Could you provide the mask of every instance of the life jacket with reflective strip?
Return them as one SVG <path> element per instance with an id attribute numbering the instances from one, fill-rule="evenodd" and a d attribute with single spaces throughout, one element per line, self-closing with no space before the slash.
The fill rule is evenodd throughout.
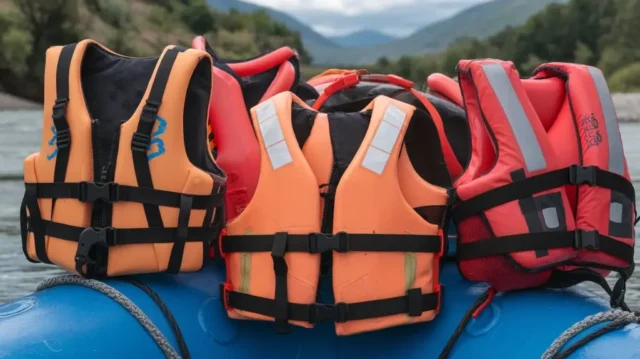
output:
<path id="1" fill-rule="evenodd" d="M 459 82 L 472 133 L 472 150 L 469 166 L 455 184 L 458 201 L 452 212 L 458 228 L 457 256 L 462 274 L 470 280 L 485 281 L 501 292 L 545 285 L 562 287 L 586 280 L 591 280 L 603 286 L 611 296 L 613 306 L 623 306 L 624 284 L 633 271 L 635 196 L 624 154 L 616 115 L 606 82 L 600 70 L 590 66 L 561 63 L 543 64 L 536 70 L 527 91 L 513 63 L 496 60 L 462 60 L 458 66 Z M 604 278 L 611 271 L 617 271 L 622 275 L 612 291 Z M 553 107 L 558 103 L 557 111 L 551 113 L 543 104 Z M 542 99 L 532 98 L 537 88 Z"/>
<path id="2" fill-rule="evenodd" d="M 260 167 L 259 148 L 249 117 L 249 109 L 276 94 L 285 91 L 292 91 L 297 88 L 300 76 L 298 54 L 289 47 L 282 47 L 270 53 L 248 60 L 232 62 L 218 58 L 209 44 L 201 35 L 192 40 L 192 47 L 209 53 L 214 60 L 213 75 L 214 86 L 211 95 L 209 122 L 211 129 L 210 145 L 218 164 L 226 173 L 228 177 L 225 205 L 226 221 L 231 220 L 243 211 L 255 193 Z"/>
<path id="3" fill-rule="evenodd" d="M 307 327 L 325 321 L 335 321 L 337 335 L 347 335 L 395 326 L 432 320 L 440 308 L 441 288 L 438 280 L 439 260 L 443 250 L 441 225 L 447 200 L 446 191 L 423 180 L 412 164 L 406 139 L 417 132 L 412 124 L 430 119 L 418 115 L 413 106 L 381 96 L 360 112 L 319 114 L 292 93 L 284 92 L 252 109 L 252 117 L 261 151 L 261 171 L 256 193 L 246 209 L 235 219 L 228 223 L 220 242 L 220 250 L 227 263 L 227 281 L 222 288 L 224 303 L 231 318 L 275 321 L 277 332 L 289 332 L 289 324 Z M 321 269 L 321 254 L 332 254 L 332 276 L 335 305 L 315 304 Z"/>
<path id="4" fill-rule="evenodd" d="M 430 182 L 441 186 L 450 187 L 452 183 L 450 174 L 456 177 L 461 173 L 463 168 L 461 162 L 466 153 L 461 153 L 461 149 L 468 150 L 466 133 L 467 129 L 466 118 L 463 110 L 430 94 L 426 94 L 415 89 L 413 82 L 395 75 L 370 74 L 365 70 L 344 70 L 332 69 L 313 78 L 308 82 L 320 93 L 314 100 L 308 102 L 315 110 L 330 111 L 350 111 L 356 108 L 362 108 L 378 95 L 385 95 L 410 104 L 414 106 L 420 111 L 425 111 L 433 120 L 429 121 L 430 127 L 422 129 L 424 140 L 433 146 L 440 146 L 440 151 L 436 148 L 430 148 L 429 153 L 433 162 L 429 163 L 431 170 L 431 176 L 427 178 Z M 441 173 L 437 169 L 443 162 L 444 157 L 445 173 Z M 440 157 L 432 157 L 436 154 Z"/>
<path id="5" fill-rule="evenodd" d="M 40 152 L 31 155 L 24 160 L 24 178 L 26 189 L 21 210 L 21 221 L 24 253 L 29 260 L 55 264 L 88 277 L 113 276 L 139 273 L 193 271 L 200 270 L 209 247 L 217 237 L 223 223 L 222 207 L 226 176 L 216 165 L 207 145 L 207 116 L 211 83 L 211 59 L 205 52 L 168 46 L 158 58 L 134 58 L 119 56 L 91 39 L 47 50 L 45 72 L 44 127 Z"/>

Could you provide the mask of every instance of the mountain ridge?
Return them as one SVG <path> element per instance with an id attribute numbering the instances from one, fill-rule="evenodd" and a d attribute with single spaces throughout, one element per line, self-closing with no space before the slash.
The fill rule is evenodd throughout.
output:
<path id="1" fill-rule="evenodd" d="M 390 42 L 398 38 L 379 31 L 369 29 L 365 29 L 352 32 L 348 34 L 340 36 L 332 36 L 328 38 L 339 46 L 346 47 L 357 47 L 372 46 Z"/>

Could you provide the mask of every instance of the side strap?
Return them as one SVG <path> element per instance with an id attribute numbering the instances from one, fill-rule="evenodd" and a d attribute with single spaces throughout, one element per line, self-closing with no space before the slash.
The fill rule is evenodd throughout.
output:
<path id="1" fill-rule="evenodd" d="M 153 205 L 158 206 L 181 207 L 183 193 L 140 187 L 129 186 L 111 182 L 106 183 L 94 182 L 81 182 L 77 183 L 25 183 L 26 188 L 35 187 L 37 198 L 69 198 L 76 199 L 82 202 L 93 202 L 100 200 L 110 203 L 119 202 L 133 202 Z M 205 195 L 199 195 L 185 194 L 192 198 L 193 209 L 207 209 L 222 206 L 224 199 L 224 193 L 212 193 Z"/>
<path id="2" fill-rule="evenodd" d="M 342 323 L 352 320 L 358 320 L 389 316 L 399 314 L 407 314 L 412 317 L 421 316 L 424 312 L 436 310 L 439 306 L 444 286 L 440 292 L 422 294 L 419 288 L 410 289 L 405 296 L 354 303 L 338 303 L 334 305 L 328 305 L 316 303 L 310 304 L 287 303 L 288 320 L 307 322 L 313 324 L 330 321 Z M 234 291 L 229 291 L 221 284 L 221 298 L 227 307 L 255 313 L 275 318 L 280 308 L 276 300 L 251 295 Z"/>
<path id="3" fill-rule="evenodd" d="M 610 237 L 602 235 L 595 231 L 575 230 L 577 231 L 548 232 L 540 233 L 528 233 L 491 238 L 485 239 L 470 243 L 459 243 L 457 249 L 457 256 L 458 260 L 467 260 L 493 256 L 503 254 L 535 250 L 567 248 L 582 249 L 600 251 L 623 260 L 629 263 L 633 263 L 633 247 Z"/>
<path id="4" fill-rule="evenodd" d="M 157 114 L 162 102 L 164 93 L 171 71 L 179 52 L 175 47 L 166 51 L 157 70 L 150 92 L 142 111 L 136 132 L 133 134 L 131 146 L 136 177 L 139 187 L 144 188 L 153 188 L 152 178 L 147 156 L 147 152 L 150 145 L 152 129 L 155 123 Z M 162 227 L 163 223 L 159 207 L 151 204 L 144 204 L 145 213 L 149 227 Z"/>
<path id="5" fill-rule="evenodd" d="M 329 235 L 321 233 L 299 234 L 287 234 L 286 247 L 286 252 L 299 252 L 315 254 L 328 252 L 332 250 L 342 253 L 355 251 L 364 252 L 415 252 L 438 253 L 442 251 L 442 235 L 416 235 L 394 234 L 351 234 L 343 232 L 339 232 L 333 235 Z M 223 253 L 236 252 L 271 252 L 277 235 L 228 235 L 221 238 L 221 246 Z"/>
<path id="6" fill-rule="evenodd" d="M 178 227 L 175 233 L 175 239 L 170 256 L 167 271 L 174 274 L 179 272 L 181 268 L 185 245 L 188 237 L 188 226 L 193 203 L 192 197 L 187 195 L 182 195 L 181 197 L 178 221 Z"/>
<path id="7" fill-rule="evenodd" d="M 453 219 L 458 223 L 465 219 L 488 209 L 516 200 L 532 196 L 537 193 L 567 185 L 580 185 L 585 184 L 605 188 L 622 193 L 633 203 L 635 203 L 635 190 L 632 183 L 625 178 L 617 174 L 603 170 L 594 166 L 585 167 L 575 165 L 513 182 L 486 192 L 461 202 L 453 208 Z"/>

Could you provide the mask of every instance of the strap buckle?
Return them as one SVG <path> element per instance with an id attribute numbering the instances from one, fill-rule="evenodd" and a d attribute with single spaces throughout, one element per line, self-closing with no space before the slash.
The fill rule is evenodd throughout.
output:
<path id="1" fill-rule="evenodd" d="M 309 254 L 319 254 L 328 252 L 333 250 L 339 253 L 345 253 L 349 251 L 349 237 L 348 233 L 344 232 L 339 232 L 329 237 L 323 233 L 311 233 L 308 235 L 309 243 Z"/>
<path id="2" fill-rule="evenodd" d="M 58 121 L 63 120 L 66 118 L 66 106 L 69 100 L 67 98 L 64 98 L 60 99 L 56 99 L 53 108 L 52 114 L 52 118 L 54 121 Z"/>
<path id="3" fill-rule="evenodd" d="M 314 324 L 323 322 L 332 321 L 338 323 L 344 323 L 348 321 L 349 312 L 349 308 L 347 303 L 341 303 L 343 302 L 333 305 L 329 305 L 318 303 L 311 304 L 309 307 L 310 310 L 309 315 L 309 323 Z"/>
<path id="4" fill-rule="evenodd" d="M 56 130 L 56 147 L 59 149 L 65 148 L 69 147 L 71 140 L 70 131 L 69 129 L 65 129 L 63 130 Z"/>
<path id="5" fill-rule="evenodd" d="M 144 134 L 137 132 L 136 131 L 133 135 L 131 145 L 133 151 L 142 152 L 147 152 L 150 145 L 151 140 L 149 135 Z"/>
<path id="6" fill-rule="evenodd" d="M 592 186 L 596 185 L 596 174 L 597 166 L 582 166 L 573 164 L 569 168 L 569 183 L 575 185 L 588 184 Z"/>
<path id="7" fill-rule="evenodd" d="M 105 183 L 95 182 L 79 182 L 79 200 L 82 202 L 94 202 L 100 199 L 108 203 L 113 203 L 119 201 L 119 184 L 112 182 Z"/>
<path id="8" fill-rule="evenodd" d="M 155 122 L 155 120 L 160 104 L 154 101 L 148 100 L 147 100 L 142 110 L 141 116 L 141 120 L 147 122 L 147 123 L 151 123 Z"/>
<path id="9" fill-rule="evenodd" d="M 575 230 L 574 235 L 574 244 L 573 249 L 584 249 L 592 251 L 600 249 L 599 232 L 594 230 L 593 231 Z"/>
<path id="10" fill-rule="evenodd" d="M 89 227 L 83 230 L 80 235 L 78 241 L 78 246 L 75 258 L 77 272 L 87 277 L 99 276 L 106 274 L 109 246 L 117 243 L 116 233 L 112 227 L 98 228 Z M 86 266 L 86 269 L 82 268 Z"/>

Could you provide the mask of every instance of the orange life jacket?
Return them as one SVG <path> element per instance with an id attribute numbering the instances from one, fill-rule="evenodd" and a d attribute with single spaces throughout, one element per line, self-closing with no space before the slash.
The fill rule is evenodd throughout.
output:
<path id="1" fill-rule="evenodd" d="M 624 282 L 633 273 L 635 197 L 624 154 L 616 114 L 606 82 L 600 70 L 586 65 L 555 63 L 541 65 L 525 87 L 512 63 L 496 60 L 464 60 L 458 64 L 459 80 L 472 134 L 470 165 L 455 184 L 459 201 L 452 211 L 457 224 L 459 240 L 457 252 L 461 272 L 467 279 L 488 282 L 498 290 L 504 291 L 546 285 L 562 287 L 586 280 L 591 280 L 603 286 L 612 297 L 612 306 L 623 306 Z M 611 271 L 622 273 L 620 279 L 612 291 L 603 277 Z"/>
<path id="2" fill-rule="evenodd" d="M 207 115 L 211 85 L 211 59 L 205 52 L 168 46 L 158 58 L 129 58 L 114 53 L 91 39 L 77 43 L 48 49 L 45 72 L 44 122 L 41 151 L 24 159 L 24 176 L 26 189 L 21 211 L 23 250 L 29 260 L 55 264 L 86 276 L 111 276 L 137 273 L 195 271 L 200 269 L 209 246 L 217 236 L 223 217 L 222 208 L 226 176 L 216 165 L 207 145 Z"/>
<path id="3" fill-rule="evenodd" d="M 223 297 L 229 316 L 238 319 L 273 320 L 278 332 L 287 332 L 290 324 L 308 327 L 323 321 L 335 321 L 337 335 L 346 335 L 431 320 L 439 310 L 441 291 L 438 279 L 439 262 L 443 249 L 441 228 L 447 196 L 445 190 L 427 183 L 415 170 L 405 141 L 425 117 L 419 118 L 413 106 L 381 96 L 360 112 L 319 114 L 292 93 L 284 92 L 252 109 L 252 117 L 261 150 L 261 171 L 256 193 L 246 209 L 238 217 L 227 224 L 226 234 L 221 237 L 220 250 L 227 262 L 227 282 L 223 288 Z M 332 254 L 333 289 L 336 305 L 315 304 L 322 253 Z"/>

